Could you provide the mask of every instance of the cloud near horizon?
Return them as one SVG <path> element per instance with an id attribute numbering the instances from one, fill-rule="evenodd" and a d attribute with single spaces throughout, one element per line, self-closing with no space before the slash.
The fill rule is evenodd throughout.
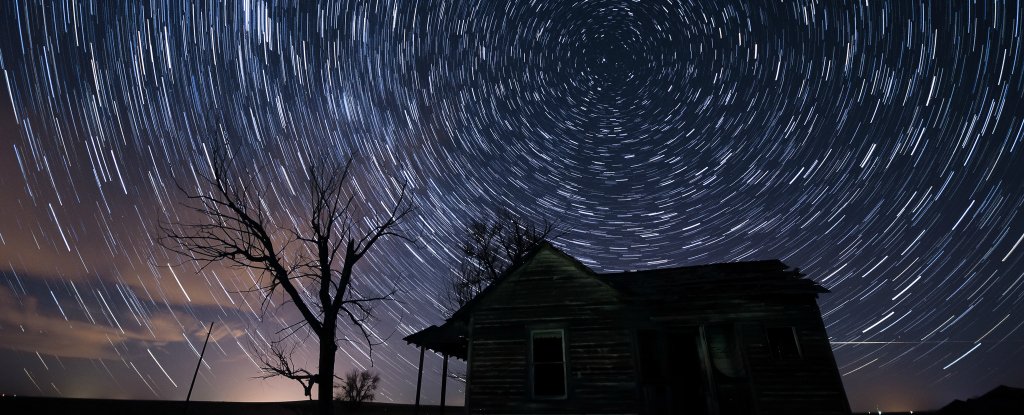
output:
<path id="1" fill-rule="evenodd" d="M 130 346 L 161 347 L 174 343 L 185 342 L 185 334 L 192 337 L 191 342 L 202 341 L 206 333 L 205 325 L 187 313 L 171 309 L 153 312 L 146 316 L 141 316 L 136 313 L 124 313 L 116 320 L 111 319 L 110 313 L 102 308 L 92 310 L 91 315 L 95 323 L 87 320 L 73 319 L 45 312 L 41 309 L 38 298 L 30 295 L 17 296 L 5 287 L 0 286 L 0 347 L 13 350 L 65 357 L 93 359 L 117 359 L 125 357 L 120 354 L 133 350 Z M 235 337 L 244 335 L 242 330 L 230 327 L 221 322 L 214 331 L 212 338 L 217 341 L 228 336 Z"/>

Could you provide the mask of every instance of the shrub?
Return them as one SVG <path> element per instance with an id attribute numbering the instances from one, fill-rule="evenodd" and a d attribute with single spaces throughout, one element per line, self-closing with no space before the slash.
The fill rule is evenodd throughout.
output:
<path id="1" fill-rule="evenodd" d="M 340 392 L 335 395 L 335 399 L 346 402 L 355 407 L 364 402 L 372 402 L 375 398 L 375 391 L 377 390 L 380 379 L 379 375 L 366 370 L 353 369 L 347 373 L 339 386 Z"/>

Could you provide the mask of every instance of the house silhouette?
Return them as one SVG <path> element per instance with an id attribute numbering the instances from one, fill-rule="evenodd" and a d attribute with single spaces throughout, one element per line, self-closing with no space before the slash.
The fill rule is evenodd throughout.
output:
<path id="1" fill-rule="evenodd" d="M 845 414 L 851 413 L 816 299 L 829 291 L 777 260 L 727 263 L 627 272 L 599 274 L 552 245 L 544 242 L 440 326 L 431 326 L 404 339 L 421 348 L 420 380 L 422 376 L 422 358 L 425 348 L 443 355 L 446 374 L 449 356 L 467 361 L 465 409 L 467 413 L 708 414 Z"/>

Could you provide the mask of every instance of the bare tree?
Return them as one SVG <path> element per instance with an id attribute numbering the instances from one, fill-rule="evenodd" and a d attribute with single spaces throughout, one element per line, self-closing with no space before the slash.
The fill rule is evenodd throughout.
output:
<path id="1" fill-rule="evenodd" d="M 460 247 L 462 256 L 458 269 L 452 276 L 446 291 L 447 313 L 452 314 L 472 299 L 497 279 L 509 268 L 520 263 L 526 255 L 542 242 L 560 235 L 559 227 L 555 223 L 545 220 L 539 224 L 519 217 L 506 210 L 500 210 L 494 219 L 486 222 L 476 220 L 469 225 L 466 235 Z"/>
<path id="2" fill-rule="evenodd" d="M 179 219 L 173 223 L 161 223 L 161 243 L 166 249 L 190 258 L 205 267 L 213 263 L 223 263 L 256 271 L 260 275 L 255 288 L 263 297 L 262 310 L 267 310 L 277 292 L 284 291 L 284 303 L 291 303 L 301 316 L 300 320 L 280 331 L 285 338 L 304 330 L 316 337 L 319 344 L 317 374 L 294 367 L 288 354 L 276 342 L 263 360 L 266 374 L 282 376 L 299 381 L 308 395 L 314 384 L 318 386 L 318 407 L 321 414 L 332 414 L 335 363 L 339 326 L 346 320 L 359 331 L 370 350 L 384 340 L 374 337 L 367 325 L 372 316 L 374 302 L 393 300 L 394 290 L 381 294 L 360 293 L 354 288 L 355 266 L 383 238 L 396 238 L 411 241 L 400 229 L 399 223 L 413 211 L 404 184 L 388 211 L 375 218 L 362 218 L 355 215 L 354 195 L 345 189 L 351 160 L 341 163 L 310 163 L 306 176 L 308 183 L 308 214 L 300 220 L 280 220 L 271 213 L 262 190 L 252 185 L 244 173 L 233 167 L 222 151 L 214 151 L 209 160 L 209 173 L 196 173 L 196 189 L 189 191 L 177 183 L 185 198 L 184 206 L 196 220 Z"/>
<path id="3" fill-rule="evenodd" d="M 340 387 L 340 393 L 335 398 L 350 403 L 355 407 L 364 402 L 371 402 L 375 400 L 375 391 L 377 390 L 380 379 L 380 375 L 365 370 L 352 369 L 345 376 Z"/>

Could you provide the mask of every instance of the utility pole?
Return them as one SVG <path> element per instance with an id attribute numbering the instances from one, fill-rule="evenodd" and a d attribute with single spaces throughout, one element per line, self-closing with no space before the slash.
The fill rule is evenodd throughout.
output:
<path id="1" fill-rule="evenodd" d="M 203 357 L 213 328 L 214 322 L 211 322 L 208 331 L 202 350 L 200 354 L 199 360 L 193 376 L 185 403 L 184 412 L 187 415 L 190 399 L 193 389 L 198 372 L 202 363 Z"/>

